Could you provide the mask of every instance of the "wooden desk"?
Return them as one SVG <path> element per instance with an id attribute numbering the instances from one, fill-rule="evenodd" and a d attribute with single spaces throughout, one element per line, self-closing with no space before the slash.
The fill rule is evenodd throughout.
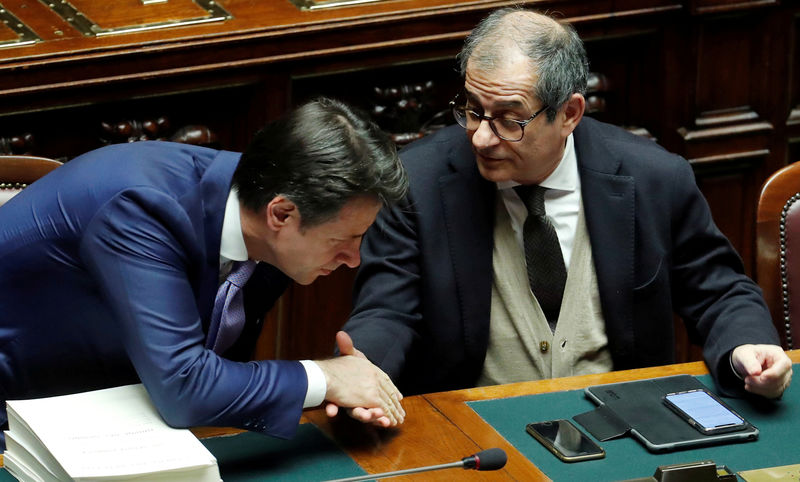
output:
<path id="1" fill-rule="evenodd" d="M 329 419 L 322 409 L 309 410 L 303 417 L 303 423 L 313 423 L 338 443 L 342 449 L 368 473 L 378 473 L 457 461 L 481 450 L 494 447 L 502 448 L 508 454 L 508 462 L 503 470 L 492 472 L 463 471 L 458 469 L 451 469 L 414 476 L 399 477 L 392 480 L 416 480 L 449 481 L 455 476 L 463 480 L 548 480 L 546 476 L 526 457 L 500 435 L 468 406 L 467 402 L 580 389 L 593 385 L 682 374 L 701 375 L 709 373 L 702 361 L 665 366 L 614 372 L 604 374 L 581 376 L 444 392 L 407 397 L 402 403 L 407 413 L 407 421 L 402 427 L 390 430 L 380 430 L 343 417 L 333 420 Z M 234 433 L 239 430 L 206 427 L 193 430 L 200 437 Z M 787 352 L 794 363 L 800 362 L 800 349 Z"/>
<path id="2" fill-rule="evenodd" d="M 401 428 L 389 431 L 381 431 L 346 420 L 337 420 L 332 423 L 321 410 L 307 412 L 307 418 L 336 440 L 348 454 L 370 474 L 452 462 L 484 449 L 498 447 L 506 451 L 509 459 L 505 469 L 494 472 L 478 472 L 453 469 L 425 473 L 424 480 L 451 480 L 455 477 L 465 480 L 548 480 L 546 476 L 529 460 L 510 444 L 468 406 L 466 402 L 578 389 L 593 385 L 681 374 L 700 375 L 709 373 L 703 362 L 680 364 L 614 372 L 603 374 L 572 377 L 445 392 L 408 397 L 402 402 L 407 412 L 407 421 Z M 794 363 L 800 362 L 800 349 L 787 352 Z M 404 477 L 391 480 L 420 480 L 421 475 Z"/>

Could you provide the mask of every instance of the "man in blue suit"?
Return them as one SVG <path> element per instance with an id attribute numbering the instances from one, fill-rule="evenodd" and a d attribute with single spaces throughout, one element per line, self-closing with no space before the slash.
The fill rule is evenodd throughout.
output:
<path id="1" fill-rule="evenodd" d="M 354 311 L 344 328 L 362 352 L 392 377 L 404 393 L 426 392 L 674 363 L 673 309 L 682 317 L 692 340 L 703 345 L 706 364 L 724 392 L 778 397 L 789 384 L 792 372 L 790 360 L 781 349 L 759 288 L 743 274 L 741 260 L 715 225 L 687 161 L 621 129 L 583 117 L 589 64 L 581 41 L 571 26 L 533 12 L 514 8 L 495 11 L 471 32 L 460 55 L 464 92 L 451 103 L 457 124 L 408 146 L 400 155 L 410 177 L 409 195 L 397 207 L 384 209 L 365 237 L 357 280 Z"/>
<path id="2" fill-rule="evenodd" d="M 343 356 L 321 361 L 249 361 L 262 318 L 292 279 L 305 285 L 343 265 L 358 266 L 360 239 L 382 206 L 402 198 L 408 183 L 391 142 L 375 125 L 352 112 L 344 103 L 318 98 L 259 132 L 244 154 L 164 142 L 145 142 L 105 147 L 72 160 L 27 188 L 0 209 L 0 426 L 6 423 L 5 400 L 40 397 L 142 382 L 165 421 L 174 426 L 234 426 L 281 437 L 292 437 L 303 408 L 326 403 L 329 415 L 346 406 L 357 419 L 385 426 L 403 423 L 400 394 L 386 375 L 356 352 L 345 333 L 336 335 Z M 216 295 L 229 272 L 256 265 L 253 273 L 243 277 L 243 304 L 223 308 Z"/>

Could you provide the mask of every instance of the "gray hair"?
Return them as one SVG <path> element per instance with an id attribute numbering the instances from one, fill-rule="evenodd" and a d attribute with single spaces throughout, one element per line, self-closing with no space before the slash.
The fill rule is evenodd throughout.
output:
<path id="1" fill-rule="evenodd" d="M 582 41 L 573 27 L 568 22 L 559 22 L 551 17 L 516 7 L 497 9 L 479 23 L 466 39 L 458 58 L 462 77 L 466 76 L 467 62 L 472 61 L 475 68 L 491 71 L 503 61 L 508 41 L 512 42 L 529 58 L 538 78 L 533 94 L 548 106 L 547 117 L 550 122 L 555 118 L 555 114 L 573 93 L 586 94 L 588 73 L 588 60 Z"/>
<path id="2" fill-rule="evenodd" d="M 249 209 L 257 211 L 264 207 L 277 195 L 283 195 L 296 205 L 301 215 L 301 227 L 307 228 L 332 220 L 345 204 L 356 197 L 373 196 L 384 204 L 393 204 L 404 197 L 408 188 L 408 179 L 397 154 L 395 145 L 386 134 L 363 114 L 339 101 L 327 98 L 318 98 L 301 106 L 283 118 L 270 123 L 258 132 L 242 156 L 233 177 L 233 185 L 237 188 L 240 201 Z"/>

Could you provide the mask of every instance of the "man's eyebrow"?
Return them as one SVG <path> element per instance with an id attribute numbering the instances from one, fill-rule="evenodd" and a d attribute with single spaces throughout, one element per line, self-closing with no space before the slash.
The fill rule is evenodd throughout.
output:
<path id="1" fill-rule="evenodd" d="M 496 107 L 508 109 L 520 108 L 525 106 L 521 101 L 517 100 L 504 100 L 492 104 L 492 107 Z M 465 97 L 470 101 L 477 102 L 478 100 L 476 96 L 468 91 L 465 90 Z"/>
<path id="2" fill-rule="evenodd" d="M 357 238 L 362 237 L 366 234 L 366 230 L 364 233 L 356 234 L 347 234 L 339 236 L 333 236 L 334 239 L 355 239 Z"/>

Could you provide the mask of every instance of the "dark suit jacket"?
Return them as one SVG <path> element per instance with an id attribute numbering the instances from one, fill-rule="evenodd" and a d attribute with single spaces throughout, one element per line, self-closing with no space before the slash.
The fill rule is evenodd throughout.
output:
<path id="1" fill-rule="evenodd" d="M 47 396 L 142 381 L 163 418 L 173 426 L 217 425 L 241 427 L 283 437 L 293 435 L 300 416 L 308 382 L 300 362 L 268 361 L 237 363 L 203 348 L 218 284 L 221 231 L 226 201 L 239 154 L 165 142 L 140 142 L 106 147 L 74 159 L 24 190 L 0 209 L 0 400 Z M 248 321 L 258 321 L 287 286 L 286 276 L 262 262 L 244 290 Z M 251 340 L 239 340 L 230 351 L 252 352 L 254 328 L 248 327 Z M 5 423 L 4 402 L 0 423 Z"/>
<path id="2" fill-rule="evenodd" d="M 707 204 L 697 187 L 688 161 L 615 127 L 584 117 L 574 133 L 584 207 L 614 368 L 622 369 L 674 362 L 673 310 L 684 318 L 692 340 L 703 344 L 706 361 L 715 376 L 729 377 L 728 352 L 742 343 L 779 343 L 759 288 L 743 274 L 741 260 L 713 222 Z M 455 125 L 409 146 L 400 154 L 411 180 L 410 192 L 404 204 L 393 209 L 384 209 L 365 237 L 355 291 L 354 310 L 344 329 L 352 336 L 356 347 L 397 381 L 401 390 L 412 393 L 472 387 L 482 369 L 488 342 L 492 265 L 495 185 L 480 177 L 465 131 Z"/>

